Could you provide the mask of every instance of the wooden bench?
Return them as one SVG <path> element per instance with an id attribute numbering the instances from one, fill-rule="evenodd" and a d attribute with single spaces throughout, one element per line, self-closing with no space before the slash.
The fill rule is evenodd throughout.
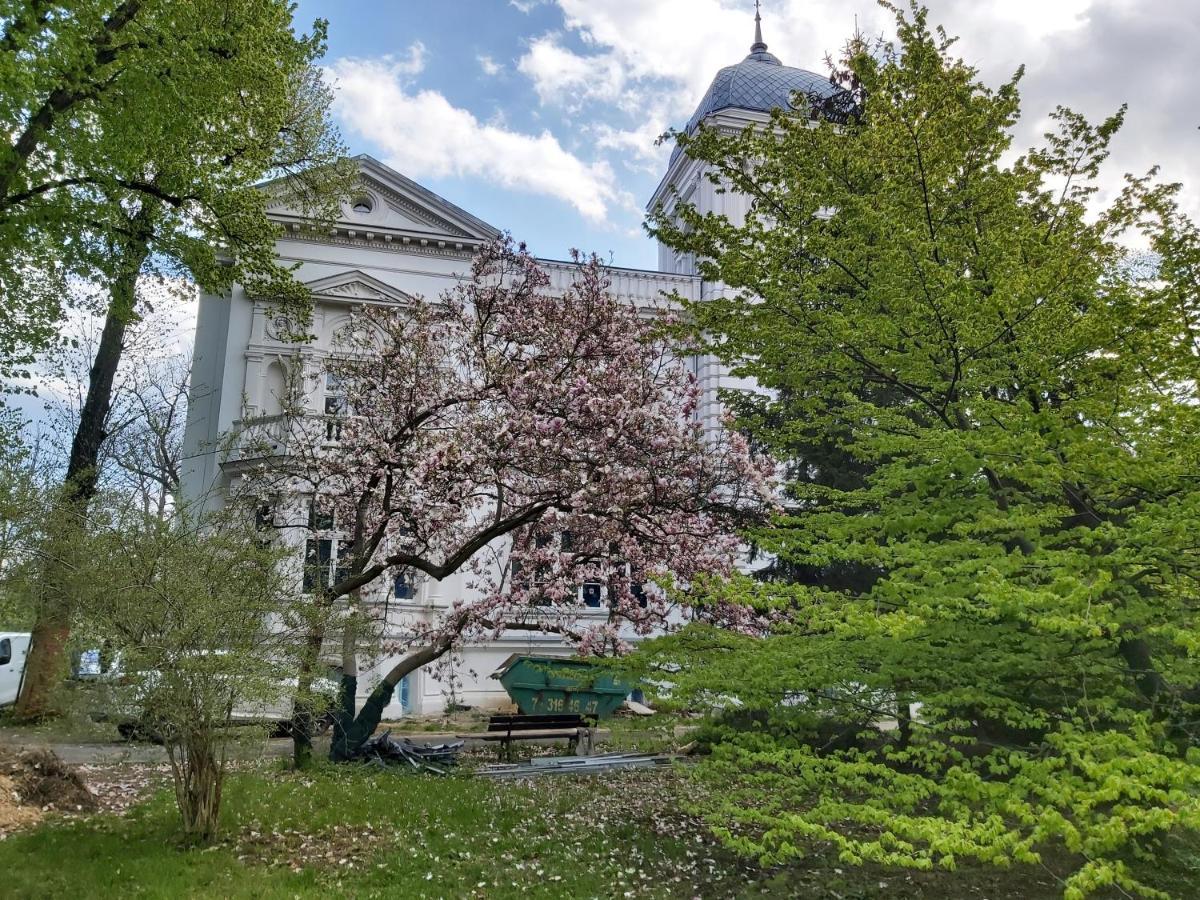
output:
<path id="1" fill-rule="evenodd" d="M 594 750 L 595 728 L 595 718 L 574 714 L 555 715 L 494 715 L 490 717 L 487 731 L 482 733 L 461 734 L 457 737 L 497 742 L 501 758 L 511 757 L 513 742 L 523 740 L 543 740 L 561 738 L 567 739 L 573 752 L 579 755 L 591 755 Z"/>

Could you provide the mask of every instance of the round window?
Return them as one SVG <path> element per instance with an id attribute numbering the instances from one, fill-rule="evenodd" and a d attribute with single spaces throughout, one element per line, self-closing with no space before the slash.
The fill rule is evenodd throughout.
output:
<path id="1" fill-rule="evenodd" d="M 352 211 L 357 214 L 365 215 L 371 213 L 374 205 L 372 199 L 367 196 L 358 196 L 352 202 Z"/>

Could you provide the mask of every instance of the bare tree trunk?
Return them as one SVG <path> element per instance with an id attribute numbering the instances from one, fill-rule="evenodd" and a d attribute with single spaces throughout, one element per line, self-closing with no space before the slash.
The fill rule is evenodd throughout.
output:
<path id="1" fill-rule="evenodd" d="M 354 748 L 349 747 L 350 735 L 353 729 L 357 691 L 358 666 L 357 651 L 358 630 L 356 617 L 357 595 L 351 597 L 351 608 L 344 622 L 342 640 L 342 672 L 337 701 L 337 707 L 334 711 L 330 758 L 336 760 L 346 759 L 354 749 L 361 745 L 361 740 Z"/>
<path id="2" fill-rule="evenodd" d="M 123 349 L 126 330 L 134 315 L 138 277 L 148 255 L 151 232 L 151 212 L 148 206 L 132 221 L 134 235 L 121 247 L 122 258 L 119 271 L 111 287 L 109 304 L 99 346 L 89 374 L 89 385 L 72 445 L 60 503 L 75 514 L 56 518 L 56 523 L 81 521 L 97 489 L 100 452 L 106 436 L 105 425 L 112 403 L 113 385 Z M 32 634 L 24 678 L 15 710 L 17 720 L 37 720 L 51 712 L 52 693 L 66 670 L 65 655 L 70 633 L 73 603 L 64 585 L 63 574 L 54 563 L 55 554 L 48 554 L 43 577 L 46 587 Z M 58 540 L 61 535 L 51 535 L 49 539 Z"/>
<path id="3" fill-rule="evenodd" d="M 218 829 L 225 765 L 224 751 L 218 753 L 212 734 L 189 734 L 178 741 L 168 741 L 166 747 L 171 768 L 178 807 L 180 811 L 184 833 L 189 839 L 199 842 L 207 842 L 215 835 Z"/>
<path id="4" fill-rule="evenodd" d="M 324 626 L 317 626 L 309 635 L 304 655 L 298 675 L 297 693 L 294 702 L 290 729 L 293 740 L 293 764 L 298 769 L 307 768 L 312 762 L 314 722 L 312 692 L 313 682 L 325 636 Z"/>
<path id="5" fill-rule="evenodd" d="M 438 659 L 452 648 L 455 636 L 451 635 L 407 655 L 389 671 L 380 684 L 365 701 L 362 708 L 345 727 L 342 740 L 331 745 L 330 759 L 335 762 L 347 759 L 367 741 L 379 726 L 383 711 L 391 700 L 397 685 L 410 673 Z"/>
<path id="6" fill-rule="evenodd" d="M 907 749 L 910 745 L 912 734 L 912 710 L 910 697 L 902 693 L 897 696 L 897 708 L 896 712 L 900 745 L 901 749 Z"/>

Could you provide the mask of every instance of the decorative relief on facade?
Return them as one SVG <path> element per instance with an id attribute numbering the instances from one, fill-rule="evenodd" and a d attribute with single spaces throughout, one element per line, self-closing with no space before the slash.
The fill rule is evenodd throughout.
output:
<path id="1" fill-rule="evenodd" d="M 265 330 L 266 336 L 270 339 L 283 342 L 288 341 L 292 334 L 292 322 L 287 316 L 281 315 L 277 315 L 272 318 L 266 323 Z"/>
<path id="2" fill-rule="evenodd" d="M 381 292 L 360 281 L 355 281 L 325 289 L 324 294 L 357 299 L 372 300 L 378 300 L 387 299 Z"/>

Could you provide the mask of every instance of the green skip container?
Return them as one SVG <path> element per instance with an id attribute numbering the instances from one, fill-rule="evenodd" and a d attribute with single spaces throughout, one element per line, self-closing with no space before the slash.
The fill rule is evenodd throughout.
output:
<path id="1" fill-rule="evenodd" d="M 491 676 L 499 680 L 523 715 L 566 715 L 573 714 L 606 718 L 621 706 L 634 687 L 616 679 L 612 673 L 584 659 L 572 657 L 531 656 L 514 654 Z"/>

